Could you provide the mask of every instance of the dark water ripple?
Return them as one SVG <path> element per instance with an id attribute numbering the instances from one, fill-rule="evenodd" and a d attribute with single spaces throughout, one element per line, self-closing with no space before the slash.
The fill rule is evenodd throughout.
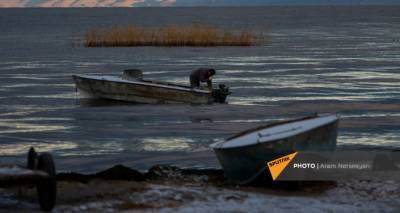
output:
<path id="1" fill-rule="evenodd" d="M 51 151 L 59 158 L 64 169 L 71 167 L 73 159 L 88 160 L 90 166 L 98 165 L 104 161 L 115 163 L 122 156 L 126 156 L 126 162 L 137 161 L 131 164 L 142 169 L 154 162 L 172 162 L 180 164 L 177 157 L 183 153 L 197 153 L 198 158 L 184 159 L 187 165 L 215 165 L 215 161 L 207 161 L 211 155 L 207 145 L 228 137 L 236 132 L 274 120 L 297 117 L 314 112 L 333 112 L 342 116 L 338 141 L 341 146 L 374 147 L 390 149 L 399 149 L 400 133 L 400 97 L 400 15 L 398 7 L 267 7 L 263 8 L 216 8 L 64 9 L 0 9 L 0 118 L 0 154 L 4 160 L 12 160 L 22 156 L 32 144 L 41 151 Z M 110 102 L 85 102 L 78 99 L 70 76 L 74 74 L 91 73 L 119 75 L 125 68 L 139 68 L 144 70 L 147 78 L 187 84 L 190 71 L 199 67 L 214 67 L 218 73 L 216 83 L 227 83 L 233 92 L 228 105 L 193 106 L 189 105 L 138 105 Z M 160 48 L 148 47 L 126 48 L 87 48 L 71 45 L 80 38 L 88 28 L 115 25 L 131 25 L 158 26 L 168 24 L 190 24 L 194 22 L 206 23 L 230 29 L 249 29 L 267 36 L 267 43 L 261 46 L 247 47 L 191 48 Z"/>

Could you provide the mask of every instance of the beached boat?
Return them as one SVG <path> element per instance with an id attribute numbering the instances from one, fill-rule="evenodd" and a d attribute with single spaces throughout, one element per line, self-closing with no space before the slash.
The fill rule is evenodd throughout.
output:
<path id="1" fill-rule="evenodd" d="M 245 131 L 234 136 L 224 141 L 218 142 L 211 145 L 222 167 L 227 178 L 233 182 L 241 184 L 246 184 L 251 182 L 257 178 L 261 174 L 267 175 L 266 168 L 267 162 L 297 151 L 331 151 L 335 149 L 337 136 L 338 119 L 338 115 L 327 115 L 323 116 L 316 116 L 281 122 L 274 123 Z"/>
<path id="2" fill-rule="evenodd" d="M 150 80 L 144 80 L 142 77 L 142 72 L 139 70 L 125 70 L 122 77 L 116 76 L 83 75 L 73 75 L 73 79 L 80 94 L 86 98 L 99 98 L 130 102 L 154 104 L 163 103 L 185 103 L 204 104 L 216 102 L 223 103 L 226 101 L 226 97 L 230 94 L 229 88 L 224 85 L 219 85 L 219 87 L 211 91 L 207 90 L 190 88 L 190 86 L 175 84 Z"/>

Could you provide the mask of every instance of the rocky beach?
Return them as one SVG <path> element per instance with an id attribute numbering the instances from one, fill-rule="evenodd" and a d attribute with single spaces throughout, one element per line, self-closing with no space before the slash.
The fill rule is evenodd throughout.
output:
<path id="1" fill-rule="evenodd" d="M 397 212 L 400 208 L 400 187 L 398 183 L 400 177 L 399 173 L 382 172 L 372 176 L 345 180 L 331 181 L 295 182 L 280 182 L 260 181 L 247 186 L 240 186 L 229 183 L 224 177 L 222 170 L 214 169 L 182 169 L 171 166 L 154 166 L 145 174 L 121 165 L 117 165 L 109 169 L 94 174 L 62 173 L 57 174 L 58 184 L 58 199 L 54 212 L 198 212 L 248 212 L 251 208 L 252 212 L 278 211 L 311 212 Z M 19 187 L 10 189 L 1 189 L 0 198 L 1 209 L 9 212 L 34 211 L 40 211 L 36 201 L 36 188 L 28 188 Z"/>

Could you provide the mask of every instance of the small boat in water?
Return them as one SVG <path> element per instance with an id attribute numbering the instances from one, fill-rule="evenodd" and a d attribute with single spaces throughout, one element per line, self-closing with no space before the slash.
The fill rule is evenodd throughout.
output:
<path id="1" fill-rule="evenodd" d="M 213 91 L 194 88 L 189 86 L 150 80 L 144 80 L 142 77 L 142 72 L 139 70 L 133 69 L 131 70 L 125 70 L 122 77 L 116 76 L 83 75 L 74 75 L 72 76 L 77 89 L 82 96 L 86 98 L 98 98 L 129 102 L 153 104 L 166 103 L 183 103 L 204 104 L 216 102 L 219 103 L 225 103 L 226 97 L 230 94 L 229 88 L 222 84 L 217 88 L 211 90 Z"/>
<path id="2" fill-rule="evenodd" d="M 336 147 L 338 120 L 338 115 L 332 115 L 318 116 L 307 117 L 299 119 L 274 123 L 268 125 L 262 126 L 242 132 L 224 141 L 215 143 L 211 145 L 219 161 L 223 168 L 226 177 L 233 182 L 240 184 L 246 184 L 251 182 L 256 179 L 259 175 L 263 174 L 267 175 L 266 168 L 267 162 L 298 151 L 333 151 Z"/>

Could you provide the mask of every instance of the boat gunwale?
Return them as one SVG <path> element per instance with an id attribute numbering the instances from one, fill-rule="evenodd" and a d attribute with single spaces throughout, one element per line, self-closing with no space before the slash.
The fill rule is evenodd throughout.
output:
<path id="1" fill-rule="evenodd" d="M 281 125 L 288 124 L 288 123 L 304 121 L 310 119 L 319 118 L 323 116 L 313 115 L 311 116 L 307 116 L 302 118 L 284 121 L 280 121 L 260 126 L 240 132 L 237 134 L 221 142 L 217 142 L 210 145 L 211 149 L 224 150 L 233 149 L 251 146 L 258 145 L 264 143 L 273 143 L 278 141 L 282 139 L 283 138 L 278 138 L 274 140 L 258 142 L 250 144 L 244 144 L 233 146 L 227 147 L 223 147 L 223 145 L 234 139 L 256 132 L 256 131 Z M 307 131 L 311 131 L 321 127 L 324 126 L 329 125 L 333 123 L 338 122 L 339 118 L 336 114 L 330 114 L 322 117 L 335 116 L 336 116 L 336 119 L 332 121 L 319 126 L 315 126 L 315 127 L 307 130 Z M 302 131 L 288 137 L 294 137 L 298 135 L 305 133 Z"/>
<path id="2" fill-rule="evenodd" d="M 194 89 L 187 86 L 179 85 L 170 85 L 172 84 L 167 82 L 164 84 L 163 82 L 159 82 L 159 81 L 154 83 L 150 80 L 144 80 L 134 81 L 126 80 L 116 76 L 106 75 L 99 76 L 91 75 L 72 75 L 73 78 L 81 78 L 87 80 L 101 81 L 105 81 L 119 83 L 125 84 L 138 85 L 166 89 L 177 90 L 187 92 L 197 93 L 203 95 L 212 95 L 211 91 L 202 90 L 198 89 Z M 108 79 L 103 77 L 107 77 L 116 78 L 114 79 Z"/>

